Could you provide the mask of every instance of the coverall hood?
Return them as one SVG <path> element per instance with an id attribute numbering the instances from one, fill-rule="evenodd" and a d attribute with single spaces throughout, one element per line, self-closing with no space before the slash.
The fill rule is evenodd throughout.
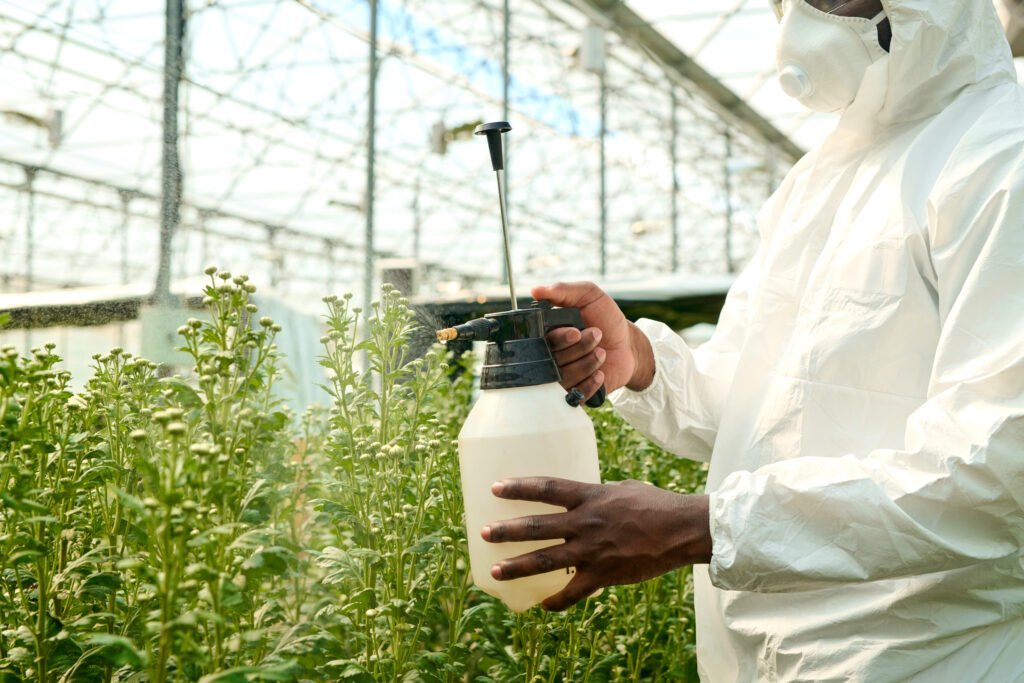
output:
<path id="1" fill-rule="evenodd" d="M 943 110 L 965 89 L 987 88 L 998 82 L 1016 82 L 1016 74 L 1011 53 L 993 3 L 989 0 L 882 0 L 893 34 L 889 57 L 884 68 L 884 75 L 878 74 L 873 86 L 885 92 L 880 110 L 871 111 L 871 107 L 863 113 L 882 125 L 907 123 L 929 117 Z"/>

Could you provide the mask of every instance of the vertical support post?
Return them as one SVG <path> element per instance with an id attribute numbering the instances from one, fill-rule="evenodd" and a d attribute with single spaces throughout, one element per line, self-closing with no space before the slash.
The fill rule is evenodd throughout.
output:
<path id="1" fill-rule="evenodd" d="M 377 86 L 379 65 L 378 60 L 378 31 L 379 9 L 377 0 L 368 0 L 370 11 L 369 78 L 367 133 L 366 221 L 365 228 L 364 299 L 364 315 L 369 316 L 372 303 L 375 260 L 374 241 L 376 163 L 377 103 Z"/>
<path id="2" fill-rule="evenodd" d="M 723 165 L 724 179 L 725 219 L 725 259 L 728 274 L 736 271 L 733 259 L 732 246 L 733 219 L 732 184 L 732 170 L 730 164 L 732 153 L 732 138 L 730 129 L 726 129 L 724 138 L 725 144 L 725 156 Z"/>
<path id="3" fill-rule="evenodd" d="M 600 273 L 602 277 L 607 276 L 607 173 L 606 150 L 607 126 L 607 82 L 606 71 L 601 71 L 600 76 L 600 133 L 599 137 L 600 167 L 599 173 L 600 183 L 599 199 L 600 203 Z"/>
<path id="4" fill-rule="evenodd" d="M 133 198 L 133 192 L 126 190 L 119 190 L 119 196 L 122 207 L 122 220 L 120 228 L 120 279 L 122 285 L 127 285 L 130 279 L 129 262 L 129 231 L 131 218 L 130 213 L 130 205 Z M 118 327 L 118 345 L 122 347 L 126 346 L 125 322 L 119 322 Z"/>
<path id="5" fill-rule="evenodd" d="M 34 288 L 34 228 L 36 208 L 36 196 L 34 183 L 38 172 L 37 167 L 24 166 L 25 186 L 27 193 L 27 203 L 25 228 L 26 240 L 26 250 L 25 273 L 24 291 L 29 292 Z"/>
<path id="6" fill-rule="evenodd" d="M 678 167 L 678 101 L 675 86 L 671 85 L 671 147 L 670 152 L 672 172 L 671 215 L 671 273 L 679 272 L 679 222 L 678 197 L 680 188 L 679 184 Z"/>
<path id="7" fill-rule="evenodd" d="M 173 238 L 179 224 L 182 183 L 178 144 L 178 124 L 179 90 L 183 67 L 184 14 L 183 0 L 167 0 L 166 6 L 164 79 L 163 114 L 163 143 L 161 221 L 159 262 L 154 298 L 159 302 L 170 301 L 171 256 Z"/>
<path id="8" fill-rule="evenodd" d="M 209 257 L 210 249 L 210 237 L 207 222 L 212 216 L 210 212 L 201 210 L 199 213 L 199 225 L 201 237 L 200 257 L 199 270 L 203 270 L 210 265 Z"/>
<path id="9" fill-rule="evenodd" d="M 324 243 L 324 247 L 326 254 L 327 270 L 326 285 L 328 294 L 334 294 L 336 289 L 335 262 L 334 258 L 335 254 L 335 246 L 333 241 L 329 239 L 325 239 Z"/>
<path id="10" fill-rule="evenodd" d="M 276 240 L 278 232 L 277 226 L 267 225 L 266 228 L 270 271 L 270 285 L 272 289 L 276 289 L 280 285 L 281 275 L 284 257 L 283 252 L 279 251 Z"/>
<path id="11" fill-rule="evenodd" d="M 120 254 L 121 260 L 120 277 L 122 285 L 128 284 L 130 279 L 129 266 L 129 238 L 130 216 L 130 205 L 133 198 L 132 193 L 126 190 L 120 190 L 119 195 L 122 206 L 122 220 L 120 228 Z"/>
<path id="12" fill-rule="evenodd" d="M 34 228 L 36 208 L 36 196 L 34 184 L 39 168 L 27 166 L 24 169 L 27 198 L 26 222 L 25 226 L 26 236 L 25 292 L 30 292 L 34 287 Z M 33 337 L 31 327 L 27 327 L 24 331 L 24 354 L 28 356 L 33 345 Z"/>
<path id="13" fill-rule="evenodd" d="M 414 186 L 414 194 L 412 206 L 413 217 L 414 221 L 413 226 L 413 257 L 419 267 L 421 256 L 421 243 L 422 219 L 420 203 L 421 193 L 421 182 L 418 176 Z"/>
<path id="14" fill-rule="evenodd" d="M 509 97 L 510 93 L 510 69 L 511 17 L 510 0 L 503 0 L 503 43 L 502 47 L 503 109 L 502 121 L 509 121 L 510 111 Z M 508 199 L 508 150 L 506 145 L 505 154 L 505 172 L 501 180 L 506 201 L 506 212 Z M 510 274 L 507 259 L 502 259 L 501 272 L 501 282 L 505 284 L 509 283 Z M 503 248 L 508 248 L 503 239 Z"/>

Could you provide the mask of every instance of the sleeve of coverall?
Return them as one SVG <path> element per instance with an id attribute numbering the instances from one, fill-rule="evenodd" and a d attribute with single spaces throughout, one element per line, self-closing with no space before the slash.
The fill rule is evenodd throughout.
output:
<path id="1" fill-rule="evenodd" d="M 929 237 L 937 280 L 941 329 L 926 402 L 908 418 L 903 447 L 824 459 L 807 453 L 748 472 L 733 472 L 710 497 L 713 557 L 710 569 L 713 584 L 723 589 L 774 592 L 808 590 L 840 582 L 871 581 L 949 570 L 1017 555 L 1024 546 L 1024 228 L 1024 165 L 1020 144 L 959 175 L 948 193 L 937 193 L 929 208 Z M 984 171 L 996 167 L 998 178 Z"/>
<path id="2" fill-rule="evenodd" d="M 637 325 L 651 342 L 655 360 L 655 374 L 651 385 L 639 393 L 623 387 L 609 396 L 619 414 L 648 438 L 668 451 L 684 457 L 705 462 L 710 459 L 720 420 L 721 407 L 732 381 L 739 351 L 743 344 L 746 329 L 749 296 L 760 273 L 760 251 L 754 257 L 731 288 L 714 334 L 711 339 L 694 350 L 689 347 L 677 333 L 662 323 L 645 319 L 638 320 Z"/>

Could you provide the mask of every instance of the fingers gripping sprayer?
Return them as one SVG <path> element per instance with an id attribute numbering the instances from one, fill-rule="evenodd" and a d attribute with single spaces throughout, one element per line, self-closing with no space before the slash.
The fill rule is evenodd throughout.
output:
<path id="1" fill-rule="evenodd" d="M 564 542 L 560 540 L 491 544 L 481 539 L 481 528 L 488 523 L 530 515 L 564 512 L 563 508 L 543 504 L 499 499 L 490 492 L 493 482 L 515 477 L 554 477 L 593 483 L 600 481 L 596 441 L 592 421 L 579 406 L 584 396 L 575 388 L 568 395 L 559 385 L 560 375 L 544 335 L 553 328 L 570 326 L 584 328 L 578 308 L 553 308 L 549 302 L 534 302 L 530 308 L 520 309 L 515 296 L 504 195 L 502 134 L 511 130 L 506 122 L 479 125 L 475 133 L 487 136 L 493 169 L 497 172 L 506 264 L 513 310 L 492 314 L 437 333 L 439 341 L 464 340 L 487 341 L 481 384 L 482 392 L 459 434 L 459 454 L 472 577 L 476 585 L 518 613 L 561 591 L 573 577 L 574 569 L 562 569 L 531 577 L 498 582 L 489 574 L 494 562 Z M 586 403 L 595 407 L 604 402 L 604 386 Z"/>

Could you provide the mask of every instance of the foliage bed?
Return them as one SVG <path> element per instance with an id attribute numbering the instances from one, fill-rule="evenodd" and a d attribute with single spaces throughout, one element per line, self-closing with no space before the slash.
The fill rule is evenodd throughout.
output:
<path id="1" fill-rule="evenodd" d="M 408 352 L 414 321 L 404 299 L 389 289 L 367 318 L 345 298 L 328 297 L 323 363 L 328 370 L 327 407 L 294 417 L 272 396 L 281 361 L 274 343 L 281 327 L 258 315 L 247 278 L 209 269 L 208 321 L 190 320 L 178 330 L 194 365 L 194 378 L 163 377 L 157 365 L 117 349 L 97 357 L 85 391 L 74 394 L 51 344 L 24 358 L 13 348 L 0 349 L 0 681 L 408 681 L 531 681 L 684 680 L 695 677 L 690 574 L 681 570 L 641 585 L 613 588 L 562 615 L 535 610 L 517 616 L 471 586 L 468 575 L 455 439 L 469 407 L 469 373 L 452 373 L 439 350 L 413 360 Z M 605 480 L 638 479 L 679 491 L 695 490 L 704 476 L 700 468 L 656 450 L 607 410 L 594 411 Z M 361 353 L 370 361 L 372 379 L 356 370 Z"/>

